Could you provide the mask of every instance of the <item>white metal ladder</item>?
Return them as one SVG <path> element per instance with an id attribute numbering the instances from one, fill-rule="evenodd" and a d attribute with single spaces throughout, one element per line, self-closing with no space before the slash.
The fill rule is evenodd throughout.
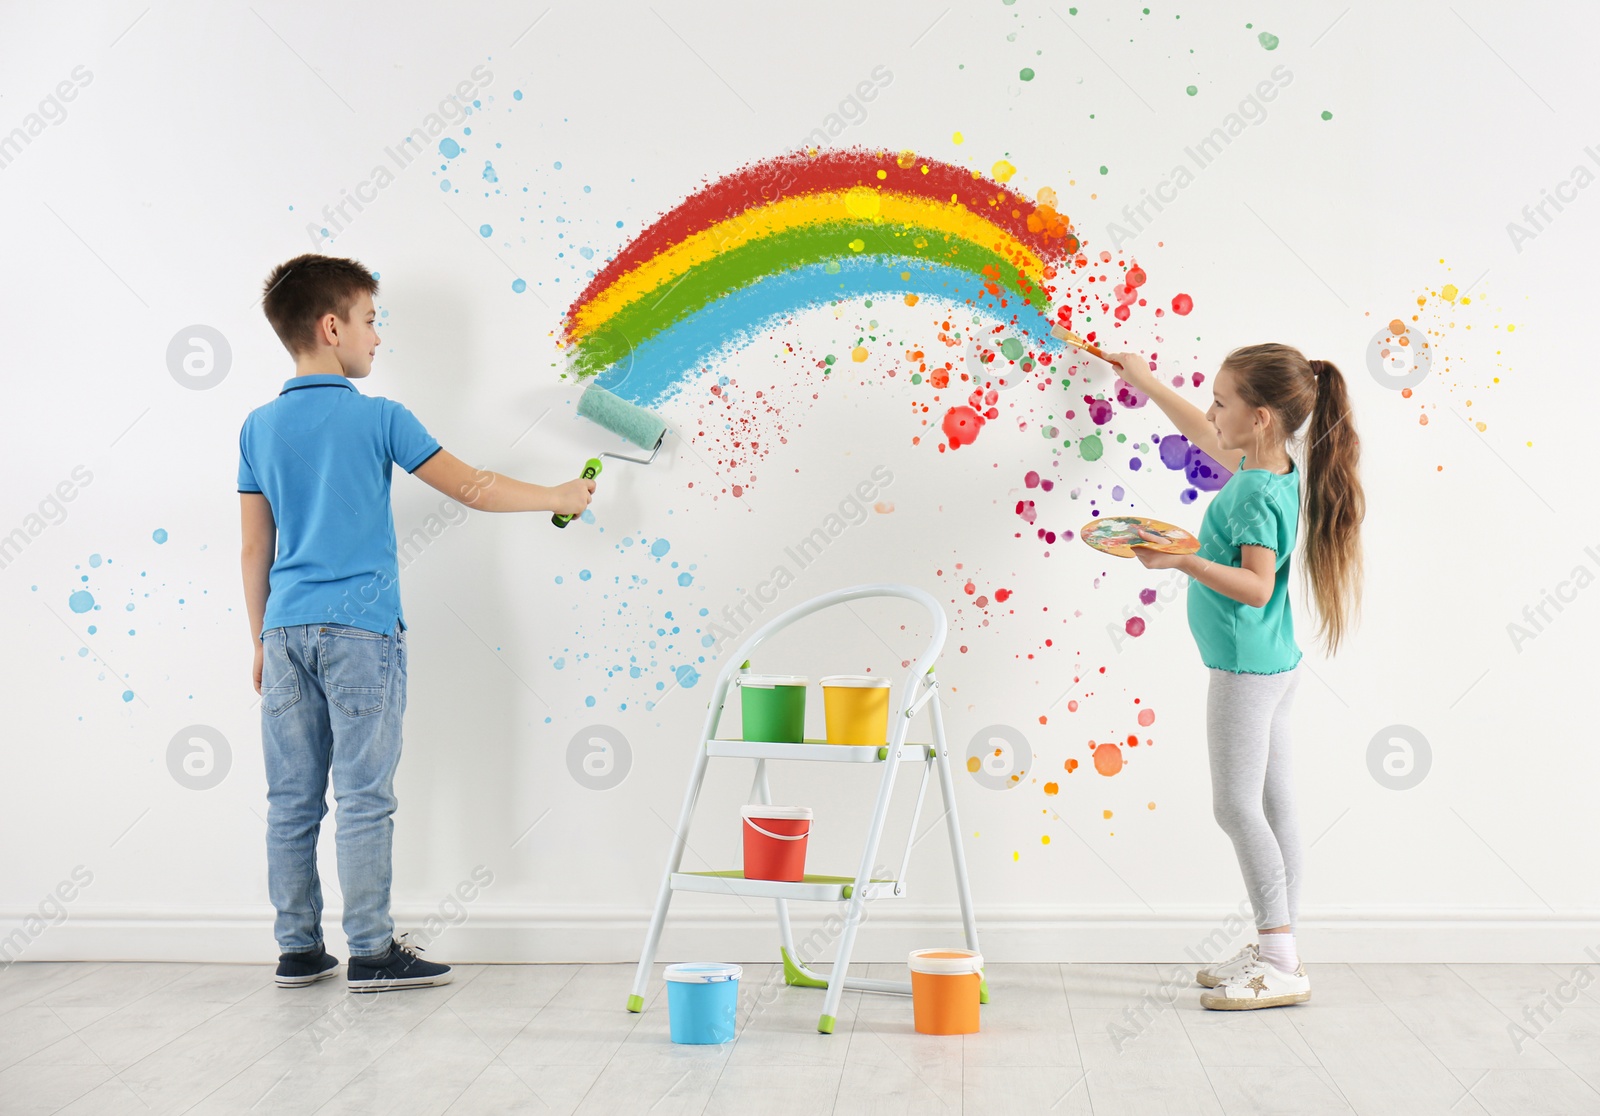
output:
<path id="1" fill-rule="evenodd" d="M 775 901 L 786 984 L 827 989 L 817 1030 L 832 1034 L 844 988 L 910 995 L 911 983 L 848 977 L 848 965 L 868 900 L 906 895 L 905 879 L 930 772 L 938 772 L 967 948 L 978 952 L 979 946 L 934 667 L 947 635 L 948 621 L 936 600 L 922 589 L 898 584 L 873 582 L 827 593 L 784 612 L 747 637 L 719 672 L 627 1009 L 640 1012 L 673 891 L 770 898 Z M 718 739 L 716 731 L 733 683 L 755 649 L 771 636 L 815 612 L 872 597 L 897 597 L 917 603 L 928 611 L 935 627 L 927 649 L 909 668 L 898 704 L 891 709 L 889 737 L 885 746 L 833 745 L 818 741 L 778 743 Z M 883 771 L 865 846 L 855 877 L 807 875 L 799 882 L 746 880 L 740 870 L 685 872 L 680 870 L 688 833 L 708 763 L 711 758 L 742 758 L 756 761 L 752 797 L 761 804 L 772 803 L 766 768 L 769 759 L 882 764 Z M 790 900 L 846 902 L 846 911 L 831 979 L 812 971 L 796 949 L 787 906 Z M 900 763 L 913 761 L 922 764 L 922 777 L 899 872 L 891 878 L 872 877 Z M 910 722 L 926 705 L 932 725 L 932 744 L 906 743 Z M 987 982 L 981 984 L 980 1001 L 988 1002 Z"/>

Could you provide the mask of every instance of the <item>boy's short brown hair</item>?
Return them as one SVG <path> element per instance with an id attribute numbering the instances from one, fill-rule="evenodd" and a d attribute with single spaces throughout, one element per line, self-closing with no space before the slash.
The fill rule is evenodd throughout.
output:
<path id="1" fill-rule="evenodd" d="M 354 303 L 363 294 L 376 295 L 379 281 L 359 261 L 307 253 L 281 264 L 269 275 L 264 286 L 263 307 L 265 315 L 277 335 L 292 355 L 298 356 L 316 350 L 316 322 L 330 311 L 346 322 Z"/>

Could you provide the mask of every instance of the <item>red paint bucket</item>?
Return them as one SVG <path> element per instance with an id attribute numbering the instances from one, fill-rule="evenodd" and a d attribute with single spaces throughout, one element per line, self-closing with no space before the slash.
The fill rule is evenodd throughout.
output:
<path id="1" fill-rule="evenodd" d="M 812 815 L 811 808 L 752 804 L 742 807 L 743 826 L 744 878 L 796 882 L 803 880 L 806 849 Z"/>

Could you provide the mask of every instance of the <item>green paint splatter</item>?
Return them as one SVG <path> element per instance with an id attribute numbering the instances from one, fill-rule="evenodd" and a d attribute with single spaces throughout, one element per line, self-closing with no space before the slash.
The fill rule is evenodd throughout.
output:
<path id="1" fill-rule="evenodd" d="M 1077 445 L 1081 456 L 1084 460 L 1093 461 L 1100 459 L 1105 451 L 1099 435 L 1090 435 L 1081 439 Z"/>
<path id="2" fill-rule="evenodd" d="M 1327 121 L 1332 119 L 1332 115 L 1331 111 L 1324 110 L 1321 114 L 1321 120 Z"/>
<path id="3" fill-rule="evenodd" d="M 1001 351 L 1008 360 L 1015 361 L 1021 358 L 1025 351 L 1022 343 L 1018 338 L 1010 337 L 1003 340 L 1001 344 Z"/>
<path id="4" fill-rule="evenodd" d="M 1108 166 L 1102 165 L 1099 169 L 1099 173 L 1103 176 L 1108 174 Z"/>
<path id="5" fill-rule="evenodd" d="M 1019 72 L 1019 79 L 1025 82 L 1033 80 L 1035 76 L 1035 71 L 1031 68 L 1024 68 Z"/>
<path id="6" fill-rule="evenodd" d="M 1198 90 L 1195 85 L 1190 85 L 1186 87 L 1186 94 L 1192 97 L 1197 95 Z"/>
<path id="7" fill-rule="evenodd" d="M 825 365 L 831 366 L 836 363 L 836 358 L 834 354 L 830 354 L 825 357 Z"/>
<path id="8" fill-rule="evenodd" d="M 1276 49 L 1280 41 L 1278 37 L 1268 32 L 1263 31 L 1258 36 L 1258 40 L 1263 48 L 1269 51 Z"/>

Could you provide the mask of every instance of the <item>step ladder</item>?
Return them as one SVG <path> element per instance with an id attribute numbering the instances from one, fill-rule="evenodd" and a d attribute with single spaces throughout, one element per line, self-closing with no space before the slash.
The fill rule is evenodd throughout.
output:
<path id="1" fill-rule="evenodd" d="M 905 878 L 930 774 L 938 775 L 967 948 L 978 952 L 979 946 L 934 665 L 947 637 L 947 618 L 936 600 L 922 589 L 900 584 L 869 583 L 827 593 L 786 611 L 747 637 L 719 672 L 627 1009 L 642 1012 L 652 966 L 674 891 L 774 899 L 786 985 L 827 989 L 817 1031 L 831 1035 L 844 989 L 910 995 L 910 983 L 847 976 L 857 931 L 869 900 L 906 896 Z M 898 704 L 891 704 L 888 740 L 883 746 L 834 745 L 810 739 L 800 743 L 751 742 L 718 738 L 718 724 L 736 680 L 757 648 L 773 635 L 816 612 L 870 598 L 901 598 L 923 606 L 934 623 L 928 648 L 908 669 Z M 805 875 L 801 882 L 746 880 L 741 869 L 689 873 L 680 869 L 690 826 L 710 759 L 750 759 L 755 762 L 752 801 L 772 805 L 767 768 L 769 761 L 788 760 L 881 765 L 880 787 L 855 876 Z M 792 899 L 846 904 L 835 963 L 828 978 L 814 972 L 796 949 L 787 907 Z M 921 764 L 921 780 L 899 871 L 892 878 L 873 875 L 899 767 L 907 762 Z M 907 743 L 909 725 L 926 706 L 932 727 L 932 743 Z M 980 986 L 980 1002 L 989 1002 L 986 980 Z"/>

